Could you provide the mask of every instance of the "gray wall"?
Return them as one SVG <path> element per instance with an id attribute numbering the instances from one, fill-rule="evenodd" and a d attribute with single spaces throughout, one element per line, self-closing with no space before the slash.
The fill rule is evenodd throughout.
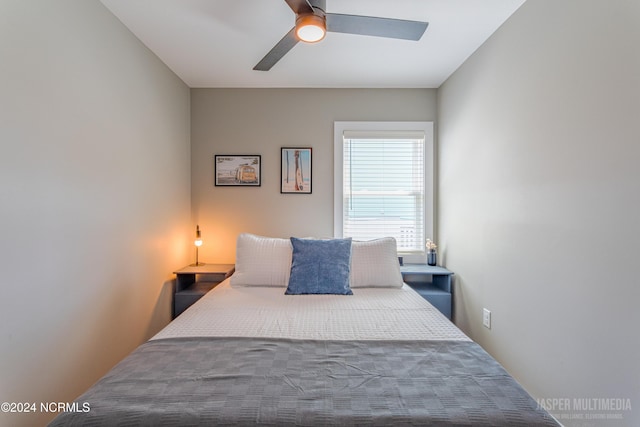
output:
<path id="1" fill-rule="evenodd" d="M 640 49 L 640 3 L 633 0 L 529 0 L 439 89 L 439 241 L 447 267 L 456 272 L 456 323 L 498 359 L 533 395 L 543 398 L 631 398 L 633 411 L 619 411 L 625 418 L 620 422 L 562 421 L 569 425 L 640 425 L 640 346 L 638 337 L 640 289 L 637 266 L 640 236 L 640 101 Z M 483 306 L 493 311 L 493 327 L 489 331 L 481 325 Z"/>
<path id="2" fill-rule="evenodd" d="M 418 89 L 191 89 L 192 131 L 192 218 L 202 227 L 204 244 L 201 249 L 201 259 L 207 262 L 235 262 L 235 241 L 240 232 L 250 232 L 271 236 L 288 237 L 293 235 L 326 237 L 333 235 L 333 122 L 337 120 L 346 121 L 427 121 L 436 119 L 436 90 Z M 214 187 L 213 154 L 260 154 L 262 158 L 262 187 Z M 313 186 L 311 195 L 293 194 L 280 194 L 280 148 L 288 146 L 313 147 Z"/>
<path id="3" fill-rule="evenodd" d="M 2 295 L 0 299 L 0 402 L 67 402 L 75 398 L 124 356 L 169 321 L 171 270 L 187 263 L 191 256 L 190 189 L 190 121 L 189 89 L 154 56 L 98 1 L 74 0 L 3 0 L 0 4 L 0 252 Z M 27 426 L 44 425 L 52 414 L 0 414 L 0 425 Z"/>

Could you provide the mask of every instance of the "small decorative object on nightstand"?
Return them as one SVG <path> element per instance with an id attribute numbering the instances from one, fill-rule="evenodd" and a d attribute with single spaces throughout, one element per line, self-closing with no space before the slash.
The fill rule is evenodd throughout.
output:
<path id="1" fill-rule="evenodd" d="M 437 262 L 437 254 L 436 250 L 437 246 L 434 242 L 429 239 L 428 238 L 426 242 L 427 254 L 427 264 L 431 266 L 436 266 Z"/>
<path id="2" fill-rule="evenodd" d="M 176 275 L 176 284 L 174 296 L 173 313 L 172 319 L 176 317 L 184 311 L 226 278 L 233 274 L 235 266 L 232 264 L 209 264 L 201 263 L 197 265 L 190 265 L 174 272 Z"/>
<path id="3" fill-rule="evenodd" d="M 404 282 L 411 287 L 440 311 L 448 318 L 452 320 L 452 290 L 451 277 L 454 273 L 442 267 L 419 264 L 406 264 L 400 267 Z"/>

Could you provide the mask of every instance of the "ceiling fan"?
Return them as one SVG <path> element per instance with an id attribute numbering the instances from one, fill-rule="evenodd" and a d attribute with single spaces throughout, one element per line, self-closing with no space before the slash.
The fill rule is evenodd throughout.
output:
<path id="1" fill-rule="evenodd" d="M 327 32 L 334 32 L 392 38 L 418 41 L 421 38 L 428 26 L 428 22 L 413 21 L 397 19 L 343 14 L 326 13 L 326 0 L 284 0 L 296 15 L 296 24 L 264 57 L 253 69 L 260 71 L 268 71 L 288 52 L 300 41 L 312 43 L 322 40 Z"/>

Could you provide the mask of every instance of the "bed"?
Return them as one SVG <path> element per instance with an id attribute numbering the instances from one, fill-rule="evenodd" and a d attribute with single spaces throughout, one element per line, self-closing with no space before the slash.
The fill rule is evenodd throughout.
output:
<path id="1" fill-rule="evenodd" d="M 279 239 L 243 234 L 238 237 L 236 272 L 136 350 L 76 400 L 79 408 L 90 407 L 90 411 L 67 412 L 59 415 L 50 426 L 95 426 L 140 425 L 159 426 L 236 425 L 381 425 L 555 426 L 560 425 L 489 355 L 402 281 L 396 257 L 395 241 L 389 238 L 366 242 L 352 242 L 348 240 Z M 308 245 L 317 247 L 308 254 Z"/>

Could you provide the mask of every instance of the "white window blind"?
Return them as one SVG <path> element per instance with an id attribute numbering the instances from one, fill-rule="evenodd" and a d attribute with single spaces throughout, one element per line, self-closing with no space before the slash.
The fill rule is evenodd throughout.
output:
<path id="1" fill-rule="evenodd" d="M 344 130 L 342 137 L 342 198 L 342 236 L 361 240 L 366 240 L 388 236 L 396 237 L 399 253 L 423 253 L 425 238 L 425 133 L 421 131 L 352 131 Z"/>

